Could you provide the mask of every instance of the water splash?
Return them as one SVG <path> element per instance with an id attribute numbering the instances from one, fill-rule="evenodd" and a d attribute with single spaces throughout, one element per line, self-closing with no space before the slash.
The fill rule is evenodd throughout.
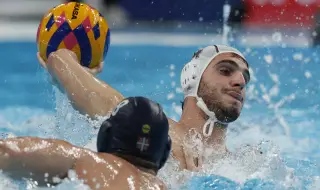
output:
<path id="1" fill-rule="evenodd" d="M 231 31 L 231 27 L 228 25 L 228 21 L 231 9 L 231 5 L 226 2 L 223 7 L 223 25 L 222 42 L 223 44 L 228 45 L 229 43 L 229 35 Z"/>
<path id="2" fill-rule="evenodd" d="M 176 161 L 171 157 L 159 174 L 161 178 L 169 185 L 169 189 L 191 189 L 194 187 L 199 187 L 196 189 L 210 189 L 214 188 L 221 189 L 253 189 L 261 187 L 262 185 L 265 190 L 270 189 L 270 185 L 275 189 L 302 189 L 306 184 L 301 181 L 298 177 L 294 175 L 294 170 L 287 166 L 280 153 L 280 149 L 275 144 L 268 140 L 265 140 L 258 143 L 245 146 L 238 144 L 238 148 L 234 150 L 232 155 L 227 156 L 212 154 L 207 156 L 206 162 L 203 163 L 203 169 L 197 172 L 193 172 L 185 170 L 179 170 L 179 162 Z M 193 145 L 199 143 L 197 138 L 191 138 L 193 141 Z M 246 133 L 246 136 L 255 134 L 253 133 Z M 215 149 L 208 152 L 214 153 Z M 268 187 L 264 185 L 269 184 Z"/>
<path id="3" fill-rule="evenodd" d="M 273 82 L 273 86 L 269 88 L 268 88 L 262 83 L 259 84 L 260 89 L 258 90 L 256 89 L 256 85 L 253 83 L 257 83 L 258 79 L 251 82 L 254 84 L 250 84 L 247 89 L 247 96 L 248 100 L 255 101 L 259 103 L 266 103 L 268 109 L 272 109 L 275 117 L 283 129 L 285 135 L 290 136 L 290 128 L 285 118 L 281 113 L 280 108 L 284 106 L 286 103 L 290 103 L 291 101 L 295 100 L 296 96 L 295 92 L 289 95 L 285 96 L 284 96 L 279 100 L 277 101 L 272 99 L 279 96 L 280 90 L 280 80 L 278 75 L 269 71 L 268 72 L 269 77 L 272 82 Z M 252 77 L 253 78 L 257 79 L 252 69 L 250 73 Z M 269 55 L 269 58 L 267 58 L 266 62 L 270 61 L 271 64 L 271 55 Z M 245 107 L 250 108 L 250 105 Z"/>

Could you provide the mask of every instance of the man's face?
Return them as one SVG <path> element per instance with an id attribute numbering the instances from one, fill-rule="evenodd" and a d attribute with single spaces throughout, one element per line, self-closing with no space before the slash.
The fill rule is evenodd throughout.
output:
<path id="1" fill-rule="evenodd" d="M 210 111 L 214 111 L 218 120 L 224 122 L 232 122 L 236 120 L 239 116 L 241 112 L 245 98 L 246 89 L 245 86 L 250 81 L 250 76 L 247 64 L 241 57 L 235 54 L 231 53 L 223 53 L 214 58 L 208 66 L 202 76 L 199 87 L 198 92 L 198 96 L 202 98 Z"/>

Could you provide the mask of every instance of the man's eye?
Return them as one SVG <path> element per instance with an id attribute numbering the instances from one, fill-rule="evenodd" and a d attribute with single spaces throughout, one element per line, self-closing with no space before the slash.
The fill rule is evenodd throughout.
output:
<path id="1" fill-rule="evenodd" d="M 225 75 L 226 75 L 226 76 L 231 74 L 231 70 L 226 68 L 222 68 L 220 69 L 219 70 L 220 74 Z"/>

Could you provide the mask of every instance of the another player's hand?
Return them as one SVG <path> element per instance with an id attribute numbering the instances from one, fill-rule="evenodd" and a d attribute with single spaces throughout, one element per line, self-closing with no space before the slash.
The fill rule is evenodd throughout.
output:
<path id="1" fill-rule="evenodd" d="M 203 155 L 195 155 L 195 152 L 191 149 L 185 146 L 182 146 L 182 149 L 185 157 L 186 169 L 192 171 L 197 171 L 201 170 L 203 163 Z"/>

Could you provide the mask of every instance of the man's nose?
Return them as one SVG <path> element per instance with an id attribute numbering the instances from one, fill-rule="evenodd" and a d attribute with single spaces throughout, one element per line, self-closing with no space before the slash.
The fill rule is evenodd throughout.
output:
<path id="1" fill-rule="evenodd" d="M 239 71 L 238 71 L 236 72 L 235 72 L 232 78 L 232 79 L 231 83 L 232 87 L 240 87 L 241 89 L 241 90 L 245 87 L 246 83 L 243 73 Z"/>

